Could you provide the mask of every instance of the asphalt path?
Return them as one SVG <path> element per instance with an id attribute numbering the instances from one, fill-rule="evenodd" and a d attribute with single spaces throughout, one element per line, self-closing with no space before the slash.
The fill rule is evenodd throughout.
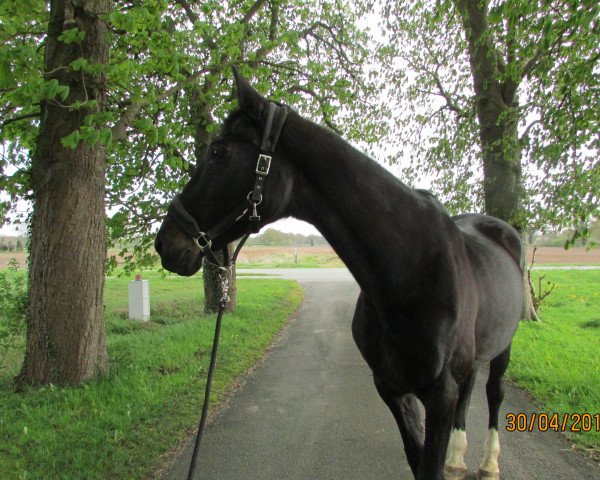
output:
<path id="1" fill-rule="evenodd" d="M 353 342 L 350 328 L 358 287 L 346 269 L 314 269 L 310 272 L 292 269 L 290 274 L 278 270 L 279 274 L 299 280 L 306 292 L 305 300 L 296 318 L 282 333 L 262 364 L 249 375 L 225 407 L 212 418 L 203 441 L 196 480 L 289 480 L 312 479 L 333 480 L 412 479 L 393 417 L 376 393 L 371 374 Z M 501 480 L 600 480 L 600 465 L 573 451 L 569 442 L 556 432 L 506 432 L 505 415 L 510 412 L 529 414 L 540 411 L 521 390 L 509 386 L 501 412 Z M 480 461 L 487 424 L 487 408 L 484 385 L 487 372 L 481 371 L 475 387 L 467 422 L 469 448 L 466 458 L 467 466 L 474 471 Z M 164 471 L 161 479 L 186 479 L 193 441 L 192 437 Z"/>

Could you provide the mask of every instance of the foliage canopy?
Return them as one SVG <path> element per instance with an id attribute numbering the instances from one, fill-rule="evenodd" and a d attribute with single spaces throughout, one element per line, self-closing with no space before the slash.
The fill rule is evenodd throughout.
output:
<path id="1" fill-rule="evenodd" d="M 74 147 L 81 141 L 107 148 L 109 166 L 106 176 L 106 196 L 110 214 L 108 220 L 108 242 L 110 246 L 125 238 L 134 243 L 133 251 L 125 247 L 122 253 L 128 260 L 144 263 L 153 260 L 148 252 L 152 239 L 150 234 L 172 193 L 179 190 L 232 104 L 229 78 L 231 65 L 238 66 L 246 77 L 256 78 L 255 84 L 260 91 L 290 104 L 350 138 L 374 141 L 383 128 L 381 112 L 371 100 L 378 89 L 379 78 L 373 71 L 363 68 L 370 56 L 367 33 L 356 25 L 368 6 L 360 0 L 329 2 L 325 0 L 274 0 L 189 2 L 185 0 L 120 0 L 102 17 L 109 27 L 110 59 L 108 65 L 93 65 L 81 57 L 70 64 L 70 70 L 106 75 L 109 86 L 105 111 L 88 116 L 85 125 L 61 140 L 64 146 Z M 16 200 L 30 197 L 30 159 L 39 127 L 40 100 L 59 102 L 68 96 L 68 87 L 43 77 L 43 46 L 48 20 L 47 4 L 40 0 L 26 0 L 26 4 L 0 0 L 0 36 L 2 43 L 0 50 L 0 138 L 3 151 L 0 161 L 0 190 L 10 198 L 1 205 L 5 215 Z M 63 31 L 62 42 L 77 44 L 83 34 L 74 28 Z M 82 102 L 69 108 L 90 107 Z"/>
<path id="2" fill-rule="evenodd" d="M 480 45 L 488 46 L 489 63 L 495 70 L 490 73 L 490 80 L 501 85 L 503 94 L 514 94 L 514 103 L 506 114 L 516 115 L 519 135 L 512 140 L 520 153 L 526 190 L 523 204 L 530 226 L 539 228 L 549 225 L 580 228 L 598 215 L 600 200 L 600 74 L 598 45 L 600 38 L 599 6 L 597 2 L 586 0 L 578 2 L 506 0 L 425 0 L 417 2 L 395 2 L 384 0 L 382 4 L 386 41 L 383 54 L 392 58 L 396 67 L 389 72 L 392 98 L 396 98 L 399 112 L 396 128 L 405 133 L 398 136 L 399 153 L 392 161 L 408 154 L 414 159 L 407 173 L 432 175 L 435 189 L 442 192 L 454 210 L 466 211 L 481 204 L 482 190 L 481 174 L 482 152 L 479 146 L 476 103 L 478 99 L 473 88 L 473 70 L 466 37 L 472 27 L 481 30 Z M 506 151 L 512 147 L 508 142 L 503 147 Z"/>

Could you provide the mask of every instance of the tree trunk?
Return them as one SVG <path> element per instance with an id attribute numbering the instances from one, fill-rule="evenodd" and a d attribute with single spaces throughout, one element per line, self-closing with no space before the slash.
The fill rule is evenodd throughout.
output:
<path id="1" fill-rule="evenodd" d="M 208 106 L 203 99 L 210 88 L 210 84 L 205 84 L 203 88 L 195 87 L 189 89 L 188 93 L 190 97 L 190 111 L 192 123 L 195 129 L 194 134 L 194 146 L 196 161 L 198 162 L 206 156 L 207 150 L 212 138 L 208 128 L 212 121 Z M 221 282 L 218 269 L 212 268 L 205 260 L 203 268 L 204 289 L 205 297 L 205 312 L 217 312 L 223 293 Z M 228 300 L 226 306 L 226 311 L 232 311 L 236 308 L 237 295 L 235 267 L 227 273 L 229 285 Z M 233 244 L 228 245 L 229 259 L 233 254 Z M 223 258 L 223 252 L 215 252 L 216 257 L 222 262 Z"/>
<path id="2" fill-rule="evenodd" d="M 56 78 L 60 84 L 70 86 L 69 94 L 63 104 L 51 98 L 43 102 L 40 129 L 35 152 L 32 159 L 32 187 L 34 196 L 29 267 L 29 309 L 25 360 L 17 381 L 18 385 L 77 384 L 106 373 L 108 366 L 104 332 L 103 301 L 105 247 L 104 200 L 105 148 L 81 142 L 74 149 L 62 147 L 61 140 L 82 126 L 87 115 L 103 109 L 106 86 L 105 76 L 94 76 L 67 68 L 71 61 L 83 57 L 91 64 L 106 64 L 108 60 L 107 26 L 97 15 L 111 11 L 110 0 L 52 0 L 45 54 L 46 79 Z M 76 27 L 86 35 L 80 43 L 64 43 L 58 40 L 62 32 Z M 68 104 L 96 100 L 97 104 L 90 108 L 70 109 Z"/>
<path id="3" fill-rule="evenodd" d="M 501 80 L 501 72 L 505 68 L 500 54 L 493 43 L 493 38 L 487 23 L 487 1 L 475 0 L 460 0 L 456 2 L 461 15 L 466 36 L 476 101 L 476 110 L 479 124 L 480 144 L 482 150 L 484 173 L 484 197 L 486 213 L 499 218 L 514 226 L 521 233 L 524 229 L 524 219 L 522 213 L 522 205 L 523 193 L 521 156 L 518 138 L 517 89 L 520 81 L 513 78 Z"/>
<path id="4" fill-rule="evenodd" d="M 480 144 L 483 160 L 484 179 L 483 184 L 485 208 L 486 213 L 501 219 L 512 225 L 523 235 L 525 234 L 525 218 L 522 206 L 523 192 L 521 154 L 518 135 L 518 101 L 517 92 L 521 79 L 511 78 L 501 79 L 501 73 L 505 68 L 501 55 L 493 43 L 493 37 L 487 23 L 488 7 L 488 0 L 454 0 L 460 13 L 467 42 L 476 101 L 476 109 L 479 126 Z M 528 272 L 524 269 L 524 285 L 525 303 L 523 311 L 523 319 L 539 319 L 535 310 L 531 296 Z M 523 248 L 527 248 L 524 241 Z"/>

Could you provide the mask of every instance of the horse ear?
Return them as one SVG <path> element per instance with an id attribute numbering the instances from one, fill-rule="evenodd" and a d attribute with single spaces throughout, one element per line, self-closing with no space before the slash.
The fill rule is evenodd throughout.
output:
<path id="1" fill-rule="evenodd" d="M 232 67 L 236 88 L 238 102 L 240 109 L 249 114 L 257 120 L 261 120 L 264 116 L 268 108 L 268 100 L 255 90 L 245 78 L 241 76 L 236 68 Z"/>

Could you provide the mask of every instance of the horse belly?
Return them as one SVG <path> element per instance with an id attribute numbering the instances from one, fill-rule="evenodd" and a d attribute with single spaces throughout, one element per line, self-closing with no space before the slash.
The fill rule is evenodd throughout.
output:
<path id="1" fill-rule="evenodd" d="M 506 266 L 498 266 L 495 270 L 493 275 L 486 275 L 487 278 L 481 278 L 479 284 L 480 291 L 479 296 L 481 300 L 476 325 L 476 353 L 477 361 L 481 363 L 489 361 L 504 351 L 511 342 L 522 315 L 524 300 L 524 286 L 520 270 L 515 266 L 510 264 Z"/>

